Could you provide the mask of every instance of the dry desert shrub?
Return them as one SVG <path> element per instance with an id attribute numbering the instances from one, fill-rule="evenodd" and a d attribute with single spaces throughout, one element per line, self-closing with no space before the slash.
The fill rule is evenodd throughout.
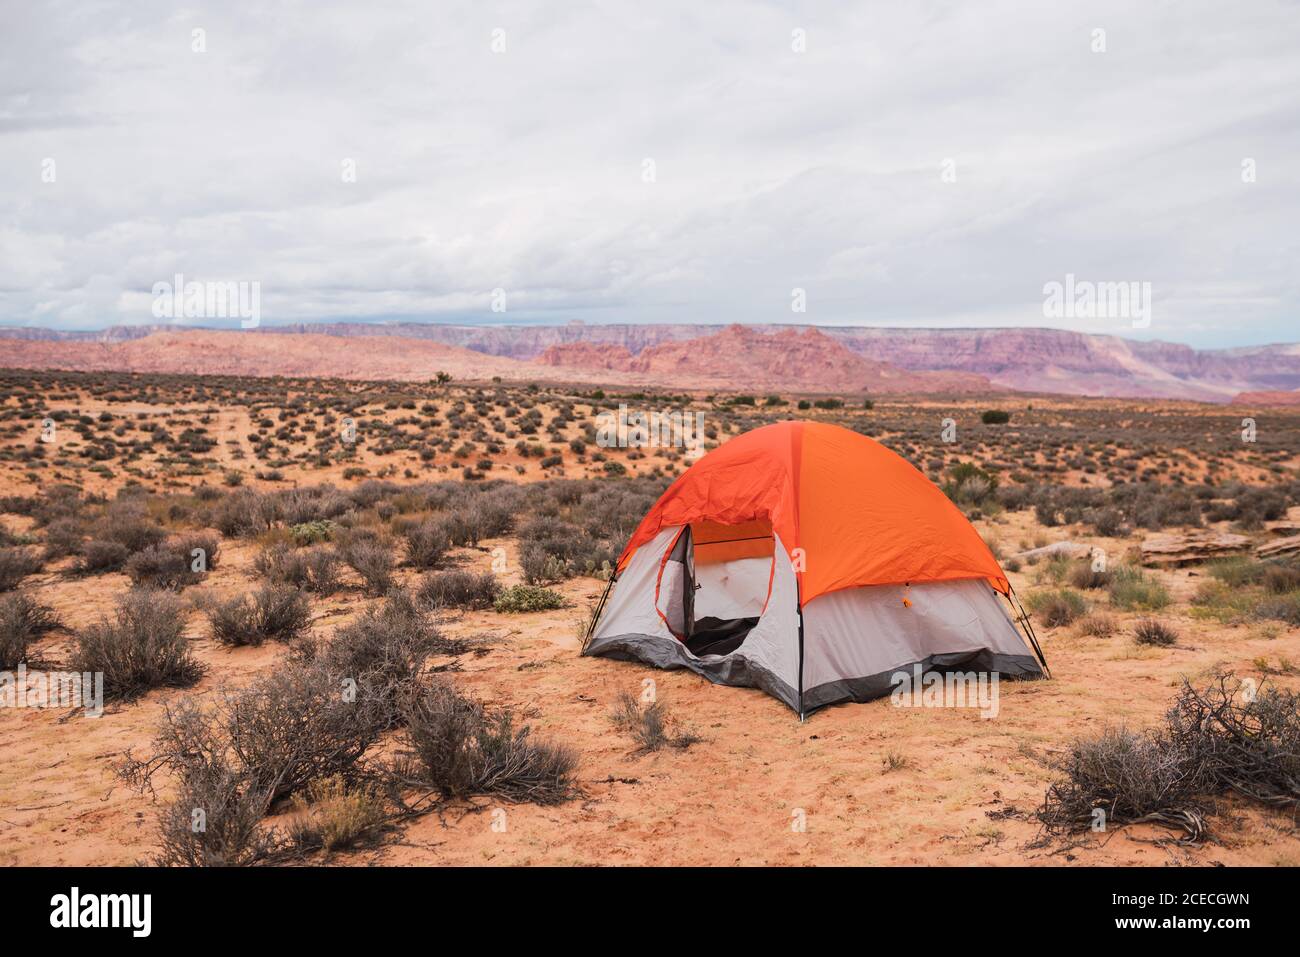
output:
<path id="1" fill-rule="evenodd" d="M 99 520 L 94 524 L 91 537 L 98 540 L 114 542 L 122 546 L 130 553 L 138 553 L 162 541 L 166 536 L 166 530 L 150 516 L 142 503 L 132 498 L 119 498 L 109 505 Z"/>
<path id="2" fill-rule="evenodd" d="M 1022 493 L 999 496 L 1008 509 L 1032 503 L 1038 523 L 1048 528 L 1079 523 L 1090 523 L 1099 535 L 1110 537 L 1123 533 L 1126 524 L 1156 530 L 1171 526 L 1199 527 L 1202 523 L 1202 504 L 1191 490 L 1148 483 L 1127 481 L 1106 490 L 1041 484 Z"/>
<path id="3" fill-rule="evenodd" d="M 637 753 L 657 752 L 666 746 L 684 750 L 702 739 L 689 730 L 674 729 L 676 725 L 665 704 L 658 699 L 643 705 L 637 696 L 625 690 L 620 695 L 610 717 L 616 728 L 622 732 L 630 735 L 638 745 Z"/>
<path id="4" fill-rule="evenodd" d="M 268 583 L 251 595 L 241 595 L 225 601 L 211 602 L 203 609 L 209 620 L 212 638 L 222 644 L 229 646 L 260 645 L 268 640 L 294 642 L 305 634 L 311 622 L 310 601 L 304 593 L 291 585 Z"/>
<path id="5" fill-rule="evenodd" d="M 0 592 L 10 591 L 17 588 L 25 578 L 40 571 L 43 564 L 39 553 L 36 549 L 27 547 L 0 547 Z"/>
<path id="6" fill-rule="evenodd" d="M 326 596 L 336 593 L 342 586 L 340 575 L 340 562 L 333 548 L 327 545 L 320 544 L 297 548 L 285 542 L 273 542 L 262 549 L 254 559 L 254 572 L 273 583 L 289 585 L 302 590 Z"/>
<path id="7" fill-rule="evenodd" d="M 1112 538 L 1122 536 L 1125 532 L 1124 518 L 1123 513 L 1118 509 L 1111 506 L 1087 510 L 1084 514 L 1084 520 L 1090 524 L 1099 536 Z"/>
<path id="8" fill-rule="evenodd" d="M 446 542 L 446 547 L 471 547 L 477 545 L 480 539 L 479 530 L 471 521 L 468 512 L 457 511 L 439 515 L 429 520 L 430 534 L 437 540 Z"/>
<path id="9" fill-rule="evenodd" d="M 1069 584 L 1075 588 L 1085 590 L 1093 590 L 1107 588 L 1112 580 L 1112 573 L 1107 570 L 1100 570 L 1093 567 L 1091 563 L 1081 563 L 1073 565 L 1068 575 Z"/>
<path id="10" fill-rule="evenodd" d="M 1262 576 L 1262 583 L 1266 591 L 1275 595 L 1282 595 L 1295 592 L 1300 589 L 1300 566 L 1276 563 L 1270 563 L 1266 568 Z"/>
<path id="11" fill-rule="evenodd" d="M 1212 798 L 1230 792 L 1271 807 L 1295 810 L 1300 804 L 1300 695 L 1279 688 L 1247 686 L 1230 673 L 1219 673 L 1203 689 L 1184 682 L 1161 727 L 1142 732 L 1110 728 L 1097 737 L 1076 740 L 1061 767 L 1062 777 L 1051 785 L 1036 815 L 1050 833 L 1084 832 L 1094 827 L 1101 810 L 1107 827 L 1143 822 L 1158 823 L 1183 831 L 1188 840 L 1198 839 L 1205 831 Z"/>
<path id="12" fill-rule="evenodd" d="M 388 539 L 370 529 L 353 529 L 340 537 L 337 548 L 339 557 L 361 577 L 366 594 L 373 596 L 383 595 L 394 585 L 393 574 L 395 564 L 392 546 Z"/>
<path id="13" fill-rule="evenodd" d="M 379 788 L 372 784 L 349 785 L 342 776 L 336 776 L 312 782 L 304 791 L 291 799 L 293 814 L 287 827 L 289 841 L 301 851 L 323 850 L 329 852 L 350 847 L 381 829 L 390 819 L 389 807 Z"/>
<path id="14" fill-rule="evenodd" d="M 1262 619 L 1270 619 L 1284 622 L 1293 627 L 1300 626 L 1300 590 L 1283 595 L 1269 596 L 1260 601 L 1255 609 L 1255 616 Z"/>
<path id="15" fill-rule="evenodd" d="M 241 690 L 223 693 L 216 715 L 238 769 L 256 791 L 267 791 L 270 803 L 297 793 L 313 781 L 335 775 L 350 775 L 368 748 L 376 742 L 384 727 L 383 709 L 366 696 L 353 693 L 346 683 L 320 666 L 289 664 L 267 674 Z"/>
<path id="16" fill-rule="evenodd" d="M 619 556 L 620 546 L 603 535 L 569 521 L 557 519 L 537 519 L 525 524 L 519 531 L 519 561 L 524 573 L 524 579 L 529 585 L 549 584 L 577 575 L 603 576 Z"/>
<path id="17" fill-rule="evenodd" d="M 442 520 L 428 519 L 406 529 L 403 534 L 407 563 L 418 569 L 430 569 L 440 565 L 451 545 L 451 533 Z"/>
<path id="18" fill-rule="evenodd" d="M 23 662 L 31 663 L 30 644 L 46 633 L 60 626 L 60 622 L 52 609 L 39 603 L 26 593 L 18 592 L 0 596 L 0 671 L 10 671 Z"/>
<path id="19" fill-rule="evenodd" d="M 1079 634 L 1088 636 L 1101 638 L 1110 637 L 1116 633 L 1118 629 L 1117 621 L 1111 616 L 1103 613 L 1093 613 L 1078 619 Z"/>
<path id="20" fill-rule="evenodd" d="M 45 529 L 44 542 L 46 559 L 51 560 L 77 554 L 83 546 L 87 532 L 86 522 L 80 518 L 61 518 L 53 521 Z M 4 536 L 0 535 L 0 545 L 9 544 L 3 540 Z"/>
<path id="21" fill-rule="evenodd" d="M 468 538 L 463 544 L 477 545 L 482 539 L 499 537 L 508 533 L 514 527 L 515 515 L 522 505 L 518 488 L 508 485 L 498 485 L 492 488 L 479 491 L 470 501 L 465 517 L 465 532 Z"/>
<path id="22" fill-rule="evenodd" d="M 1232 521 L 1242 530 L 1251 531 L 1259 529 L 1264 521 L 1270 521 L 1284 517 L 1288 503 L 1288 496 L 1282 490 L 1269 488 L 1252 488 L 1237 484 L 1226 490 L 1231 493 L 1231 500 L 1215 502 L 1205 510 L 1205 517 L 1211 522 Z"/>
<path id="23" fill-rule="evenodd" d="M 477 794 L 495 795 L 508 800 L 557 804 L 573 795 L 577 753 L 566 747 L 532 737 L 530 727 L 515 728 L 513 714 L 508 708 L 491 711 L 456 692 L 449 684 L 436 683 L 411 702 L 406 713 L 406 750 L 398 765 L 401 777 L 432 786 L 448 797 L 465 797 Z"/>
<path id="24" fill-rule="evenodd" d="M 297 660 L 312 662 L 340 680 L 355 682 L 356 693 L 379 713 L 378 719 L 386 728 L 400 725 L 408 699 L 418 693 L 420 677 L 432 655 L 455 656 L 467 651 L 465 643 L 447 638 L 441 633 L 432 619 L 405 591 L 394 590 L 379 607 L 367 609 L 358 619 L 341 628 L 328 642 L 301 642 L 294 650 Z"/>
<path id="25" fill-rule="evenodd" d="M 952 501 L 960 506 L 973 507 L 985 507 L 994 502 L 998 486 L 998 480 L 996 476 L 972 463 L 962 462 L 949 469 L 949 481 L 942 486 L 942 490 Z"/>
<path id="26" fill-rule="evenodd" d="M 366 479 L 350 491 L 349 496 L 354 504 L 364 509 L 374 507 L 382 501 L 393 496 L 399 492 L 401 488 L 393 483 L 374 479 Z"/>
<path id="27" fill-rule="evenodd" d="M 77 633 L 77 644 L 70 662 L 71 671 L 102 673 L 105 698 L 132 699 L 154 688 L 187 686 L 197 681 L 204 672 L 203 666 L 193 657 L 185 632 L 185 617 L 180 600 L 174 593 L 147 589 L 133 589 L 120 599 L 111 618 L 104 618 Z"/>
<path id="28" fill-rule="evenodd" d="M 520 563 L 526 583 L 533 585 L 553 583 L 571 577 L 580 566 L 590 550 L 590 539 L 581 528 L 567 522 L 550 519 L 536 519 L 520 527 Z"/>
<path id="29" fill-rule="evenodd" d="M 149 547 L 129 558 L 126 563 L 125 571 L 136 587 L 163 588 L 178 590 L 201 581 L 207 572 L 217 568 L 220 545 L 216 536 L 201 531 L 172 537 Z"/>
<path id="30" fill-rule="evenodd" d="M 160 819 L 161 850 L 155 862 L 165 865 L 249 865 L 268 861 L 285 854 L 292 841 L 261 822 L 275 802 L 308 791 L 321 781 L 338 781 L 347 793 L 365 774 L 359 763 L 384 730 L 384 711 L 364 695 L 357 695 L 321 665 L 291 662 L 240 690 L 223 690 L 214 706 L 205 708 L 189 696 L 168 705 L 149 757 L 140 760 L 129 755 L 118 772 L 132 787 L 152 791 L 155 776 L 162 771 L 177 779 L 177 796 L 164 807 Z"/>
<path id="31" fill-rule="evenodd" d="M 118 571 L 126 564 L 131 554 L 125 546 L 118 542 L 106 540 L 92 539 L 81 546 L 76 569 L 79 574 L 92 575 Z"/>
<path id="32" fill-rule="evenodd" d="M 153 863 L 162 866 L 248 866 L 264 862 L 276 852 L 281 842 L 275 831 L 264 828 L 262 822 L 270 802 L 269 789 L 255 787 L 233 760 L 228 742 L 216 721 L 188 697 L 168 705 L 154 744 L 155 756 L 145 763 L 128 759 L 118 772 L 132 784 L 142 789 L 150 788 L 153 773 L 165 767 L 178 778 L 176 796 L 161 809 L 158 825 L 160 846 Z"/>
<path id="33" fill-rule="evenodd" d="M 248 489 L 239 488 L 225 497 L 213 509 L 211 518 L 213 525 L 226 537 L 248 537 L 270 530 L 281 516 L 276 501 L 271 496 Z"/>
<path id="34" fill-rule="evenodd" d="M 1088 831 L 1100 819 L 1107 827 L 1142 822 L 1160 823 L 1185 829 L 1190 837 L 1199 837 L 1203 829 L 1204 806 L 1201 796 L 1210 788 L 1210 779 L 1187 752 L 1172 747 L 1168 738 L 1159 732 L 1138 733 L 1122 728 L 1111 728 L 1094 738 L 1075 740 L 1063 765 L 1063 778 L 1050 785 L 1043 805 L 1038 809 L 1038 817 L 1050 831 Z M 1104 820 L 1093 813 L 1099 810 L 1104 813 Z"/>
<path id="35" fill-rule="evenodd" d="M 1175 629 L 1159 620 L 1151 618 L 1144 618 L 1134 624 L 1134 636 L 1138 644 L 1162 647 L 1169 647 L 1177 644 L 1179 636 Z"/>
<path id="36" fill-rule="evenodd" d="M 461 570 L 430 573 L 421 582 L 417 593 L 418 601 L 434 609 L 452 608 L 468 610 L 479 610 L 491 608 L 501 590 L 496 578 L 490 571 L 479 574 Z"/>
<path id="37" fill-rule="evenodd" d="M 353 499 L 330 484 L 286 490 L 276 493 L 272 507 L 275 520 L 296 528 L 304 526 L 321 526 L 348 513 L 353 507 Z"/>

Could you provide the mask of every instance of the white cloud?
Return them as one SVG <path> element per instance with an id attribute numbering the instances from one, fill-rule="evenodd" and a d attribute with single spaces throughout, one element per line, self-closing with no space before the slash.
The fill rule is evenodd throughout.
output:
<path id="1" fill-rule="evenodd" d="M 1211 345 L 1293 339 L 1300 100 L 1300 13 L 1293 4 L 1096 4 L 1074 12 L 1026 0 L 975 5 L 441 3 L 244 5 L 87 2 L 11 9 L 0 48 L 0 323 L 79 327 L 150 321 L 147 290 L 178 271 L 190 278 L 260 280 L 265 322 L 368 317 L 900 324 L 1041 324 L 1041 286 L 1061 277 L 1152 282 L 1156 309 L 1146 336 Z M 808 313 L 790 313 L 790 289 L 807 288 Z M 506 316 L 488 311 L 495 287 L 509 292 Z M 1244 157 L 1257 161 L 1258 183 L 1240 182 Z M 1107 53 L 1089 51 L 1095 27 L 1106 29 Z M 807 53 L 791 51 L 793 29 L 806 30 Z M 206 53 L 191 52 L 193 29 L 205 30 Z M 44 159 L 56 160 L 57 181 L 41 182 Z M 355 160 L 357 182 L 341 182 L 343 161 Z M 492 30 L 504 30 L 506 52 L 492 53 Z M 955 183 L 940 177 L 945 159 L 955 161 Z M 656 182 L 642 181 L 644 159 L 653 159 Z"/>

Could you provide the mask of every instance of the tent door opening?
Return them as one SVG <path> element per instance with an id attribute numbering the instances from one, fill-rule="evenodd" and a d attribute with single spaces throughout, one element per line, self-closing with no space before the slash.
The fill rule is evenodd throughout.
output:
<path id="1" fill-rule="evenodd" d="M 769 521 L 764 520 L 735 525 L 702 522 L 685 528 L 664 564 L 660 585 L 660 611 L 672 632 L 697 656 L 730 654 L 741 646 L 764 612 L 771 590 L 775 556 L 775 541 Z"/>

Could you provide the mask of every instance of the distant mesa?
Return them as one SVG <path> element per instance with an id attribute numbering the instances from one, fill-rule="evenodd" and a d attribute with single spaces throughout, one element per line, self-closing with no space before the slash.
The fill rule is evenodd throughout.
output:
<path id="1" fill-rule="evenodd" d="M 1300 405 L 1300 346 L 1287 345 L 1199 351 L 1184 345 L 1052 329 L 919 329 L 793 325 L 593 324 L 576 320 L 552 325 L 484 326 L 408 322 L 271 325 L 248 331 L 135 326 L 80 333 L 36 328 L 0 329 L 0 367 L 419 380 L 442 368 L 460 381 L 545 381 L 732 391 L 784 390 L 813 392 L 966 393 L 1014 390 L 1108 397 L 1158 398 L 1269 405 Z"/>
<path id="2" fill-rule="evenodd" d="M 1233 400 L 1233 405 L 1263 406 L 1300 406 L 1300 391 L 1256 391 L 1239 393 Z"/>

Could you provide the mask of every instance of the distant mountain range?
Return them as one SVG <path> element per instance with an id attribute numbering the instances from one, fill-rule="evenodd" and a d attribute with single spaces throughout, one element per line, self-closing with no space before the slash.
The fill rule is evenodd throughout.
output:
<path id="1" fill-rule="evenodd" d="M 499 377 L 504 381 L 555 381 L 748 391 L 776 389 L 831 393 L 987 392 L 1008 390 L 1122 397 L 1152 397 L 1227 402 L 1246 392 L 1245 400 L 1271 404 L 1300 402 L 1300 343 L 1207 351 L 1170 343 L 1048 329 L 956 329 L 668 324 L 481 326 L 404 323 L 323 323 L 265 327 L 247 331 L 188 329 L 172 325 L 117 327 L 97 332 L 70 332 L 33 328 L 0 329 L 0 366 L 122 371 L 420 379 L 442 369 L 463 380 Z"/>

